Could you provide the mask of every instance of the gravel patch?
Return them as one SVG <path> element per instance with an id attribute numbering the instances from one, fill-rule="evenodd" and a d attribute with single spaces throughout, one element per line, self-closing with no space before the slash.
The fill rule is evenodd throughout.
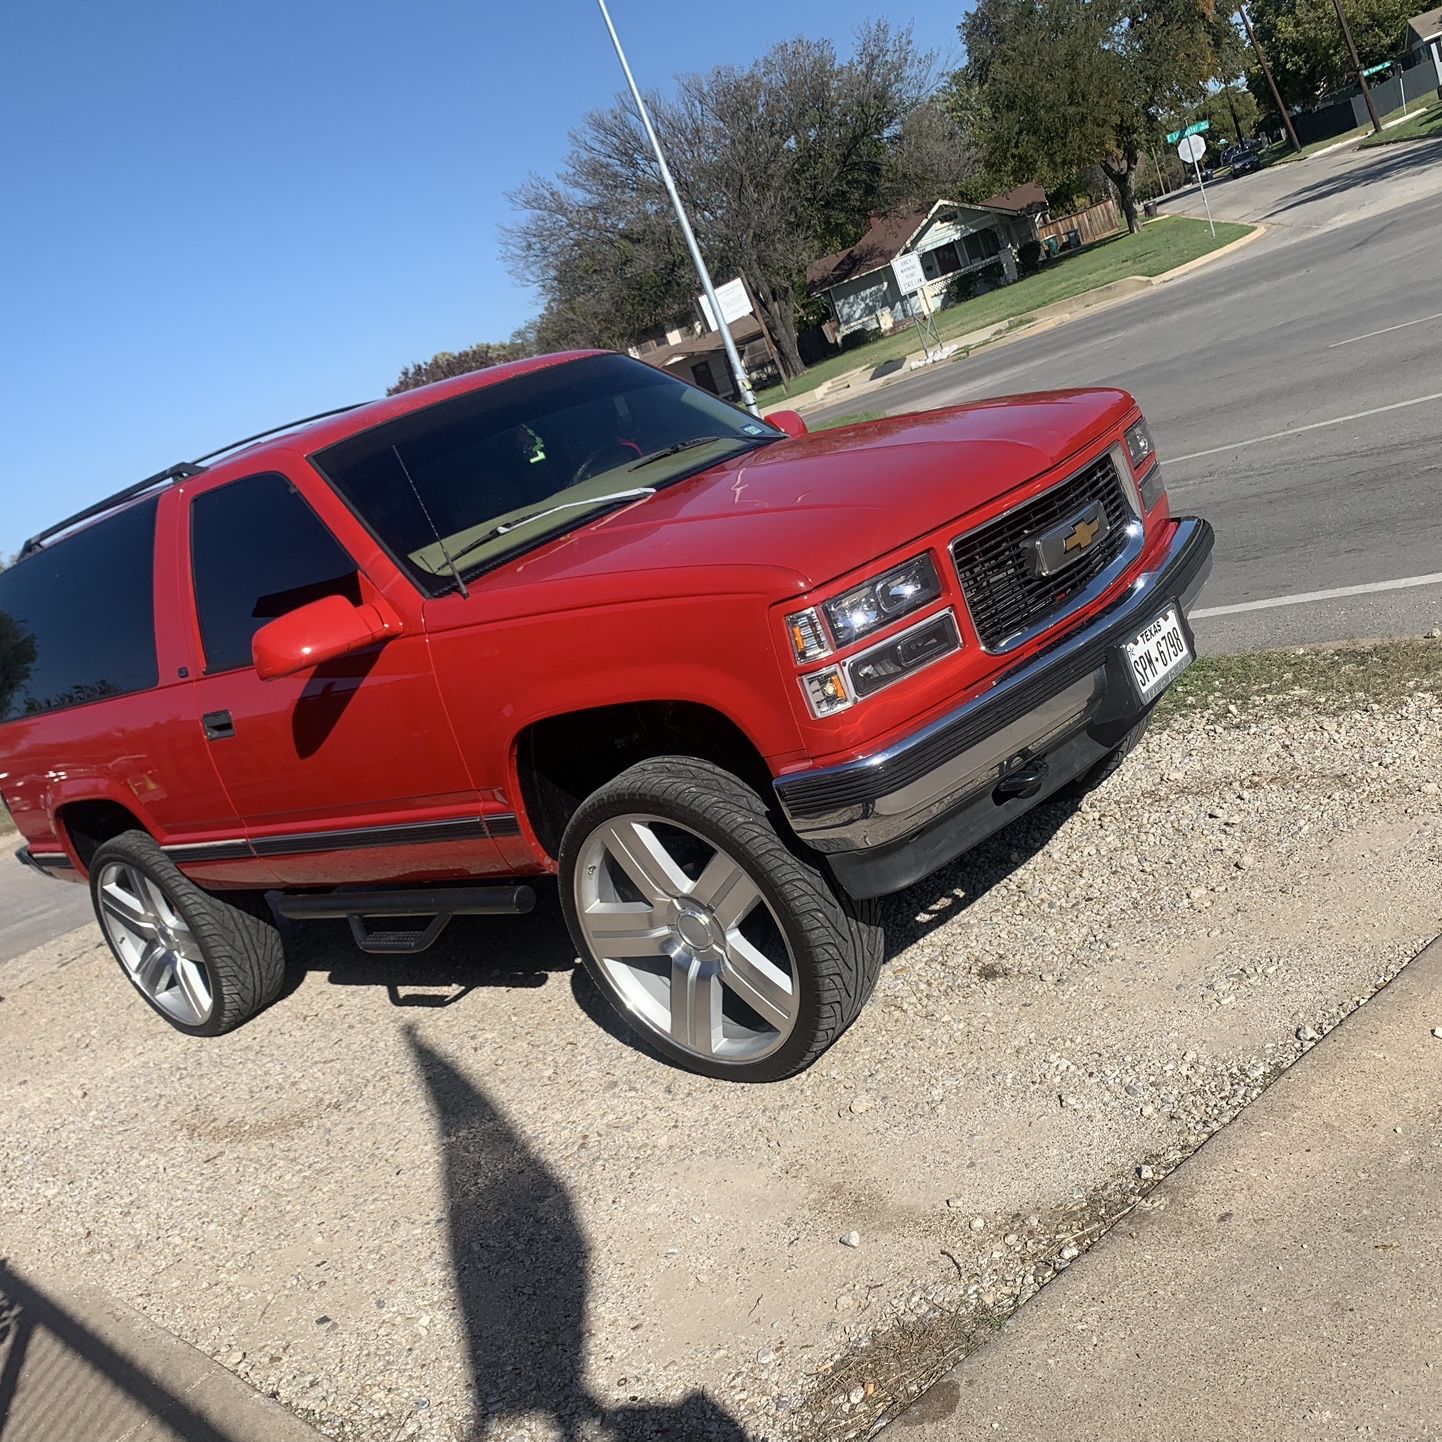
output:
<path id="1" fill-rule="evenodd" d="M 0 1089 L 8 1125 L 0 1167 L 0 1237 L 16 1265 L 85 1279 L 139 1308 L 338 1439 L 772 1438 L 778 1442 L 863 1436 L 898 1409 L 1133 1206 L 1147 1206 L 1153 1185 L 1406 963 L 1442 925 L 1442 849 L 1436 825 L 1442 740 L 1432 649 L 1374 700 L 1345 659 L 1282 657 L 1248 693 L 1234 674 L 1197 668 L 1187 706 L 1173 706 L 1119 774 L 1077 807 L 1046 806 L 969 858 L 887 903 L 892 954 L 860 1023 L 805 1076 L 768 1088 L 724 1087 L 668 1068 L 615 1035 L 574 963 L 556 908 L 454 928 L 436 951 L 409 962 L 358 957 L 339 928 L 295 932 L 295 989 L 231 1038 L 195 1042 L 164 1029 L 128 994 L 99 946 L 73 936 L 0 972 Z"/>

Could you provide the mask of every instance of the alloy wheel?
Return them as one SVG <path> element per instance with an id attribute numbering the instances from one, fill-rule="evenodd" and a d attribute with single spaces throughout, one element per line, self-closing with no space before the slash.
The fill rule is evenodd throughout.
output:
<path id="1" fill-rule="evenodd" d="M 799 1004 L 796 963 L 779 921 L 747 866 L 714 842 L 683 825 L 657 816 L 633 814 L 600 823 L 584 842 L 575 874 L 575 896 L 578 919 L 594 960 L 634 1019 L 687 1053 L 710 1060 L 740 1063 L 763 1059 L 782 1045 L 795 1027 Z"/>
<path id="2" fill-rule="evenodd" d="M 215 1004 L 212 982 L 196 937 L 163 886 L 135 865 L 111 861 L 103 866 L 95 884 L 100 916 L 108 941 L 133 983 L 157 1008 L 184 1026 L 200 1026 L 210 1018 Z"/>

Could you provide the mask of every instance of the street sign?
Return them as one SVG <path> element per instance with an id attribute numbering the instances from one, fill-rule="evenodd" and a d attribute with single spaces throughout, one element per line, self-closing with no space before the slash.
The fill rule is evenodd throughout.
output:
<path id="1" fill-rule="evenodd" d="M 1363 77 L 1369 77 L 1387 70 L 1391 69 L 1393 62 L 1389 61 L 1380 63 L 1371 67 L 1364 69 L 1361 73 Z"/>
<path id="2" fill-rule="evenodd" d="M 1175 144 L 1182 138 L 1202 133 L 1210 129 L 1210 120 L 1204 120 L 1195 123 L 1183 129 L 1169 133 L 1166 138 L 1166 143 L 1170 145 Z"/>
<path id="3" fill-rule="evenodd" d="M 1184 162 L 1195 163 L 1199 161 L 1206 149 L 1206 143 L 1200 134 L 1194 133 L 1183 138 L 1176 148 L 1179 158 Z"/>
<path id="4" fill-rule="evenodd" d="M 715 289 L 723 317 L 728 326 L 753 311 L 743 278 L 737 278 Z M 719 330 L 705 294 L 697 298 L 708 329 Z"/>
<path id="5" fill-rule="evenodd" d="M 925 284 L 925 277 L 920 254 L 912 252 L 898 255 L 892 262 L 892 267 L 898 289 L 902 295 L 909 295 L 922 289 Z"/>

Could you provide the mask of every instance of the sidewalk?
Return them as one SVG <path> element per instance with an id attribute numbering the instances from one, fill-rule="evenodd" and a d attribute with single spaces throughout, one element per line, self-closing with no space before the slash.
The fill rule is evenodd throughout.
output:
<path id="1" fill-rule="evenodd" d="M 0 1262 L 0 1438 L 5 1442 L 324 1442 L 322 1435 L 216 1363 L 139 1315 L 97 1296 L 42 1287 Z"/>
<path id="2" fill-rule="evenodd" d="M 1279 1079 L 1272 1088 L 1150 1195 L 1162 1209 L 1139 1207 L 1017 1315 L 995 1340 L 964 1361 L 887 1430 L 901 1442 L 962 1442 L 974 1438 L 1045 1442 L 1269 1439 L 1442 1438 L 1442 1272 L 1442 1042 L 1431 1034 L 1442 1022 L 1442 939 Z"/>

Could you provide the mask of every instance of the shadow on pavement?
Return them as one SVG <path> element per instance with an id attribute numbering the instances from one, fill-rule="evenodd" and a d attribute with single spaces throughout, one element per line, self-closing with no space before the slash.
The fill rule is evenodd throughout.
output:
<path id="1" fill-rule="evenodd" d="M 240 1442 L 215 1427 L 162 1384 L 119 1353 L 83 1323 L 0 1261 L 0 1438 L 7 1442 L 95 1442 L 157 1418 L 173 1436 L 192 1442 Z"/>
<path id="2" fill-rule="evenodd" d="M 886 899 L 887 956 L 891 959 L 924 936 L 963 913 L 1045 848 L 1079 808 L 1076 800 L 1052 799 L 1019 817 L 982 844 L 906 890 Z"/>
<path id="3" fill-rule="evenodd" d="M 704 1393 L 693 1393 L 679 1403 L 606 1408 L 586 1385 L 584 1355 L 587 1316 L 589 1247 L 567 1189 L 478 1087 L 411 1031 L 410 1044 L 425 1083 L 442 1146 L 452 1268 L 469 1354 L 475 1416 L 472 1436 L 501 1435 L 501 1424 L 545 1417 L 568 1442 L 601 1437 L 610 1442 L 674 1439 L 678 1442 L 747 1442 L 742 1427 Z"/>
<path id="4" fill-rule="evenodd" d="M 1345 193 L 1363 191 L 1370 186 L 1387 183 L 1415 172 L 1432 168 L 1437 162 L 1437 147 L 1424 144 L 1396 146 L 1395 153 L 1385 153 L 1363 165 L 1351 166 L 1304 186 L 1290 194 L 1285 203 L 1272 208 L 1259 218 L 1264 221 L 1284 214 L 1298 207 Z"/>
<path id="5" fill-rule="evenodd" d="M 532 989 L 544 986 L 550 974 L 570 971 L 577 961 L 556 899 L 554 885 L 538 884 L 536 910 L 523 916 L 455 917 L 433 946 L 417 955 L 370 955 L 356 947 L 346 921 L 279 921 L 286 954 L 287 972 L 283 996 L 296 990 L 311 972 L 325 972 L 331 985 L 383 988 L 393 1006 L 432 1009 L 456 1004 L 478 989 L 494 987 Z"/>

